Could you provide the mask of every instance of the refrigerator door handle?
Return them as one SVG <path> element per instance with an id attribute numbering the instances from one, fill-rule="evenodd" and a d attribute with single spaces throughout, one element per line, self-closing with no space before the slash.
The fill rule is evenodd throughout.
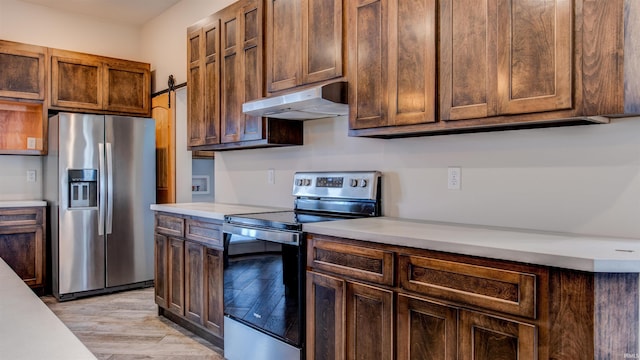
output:
<path id="1" fill-rule="evenodd" d="M 112 234 L 113 212 L 113 196 L 114 192 L 113 185 L 113 159 L 112 144 L 108 142 L 106 144 L 106 158 L 108 171 L 107 176 L 107 195 L 106 228 L 106 234 Z"/>
<path id="2" fill-rule="evenodd" d="M 99 211 L 98 220 L 98 235 L 104 235 L 105 217 L 106 191 L 105 165 L 104 160 L 105 155 L 103 142 L 98 144 L 99 156 L 99 194 L 98 213 Z"/>

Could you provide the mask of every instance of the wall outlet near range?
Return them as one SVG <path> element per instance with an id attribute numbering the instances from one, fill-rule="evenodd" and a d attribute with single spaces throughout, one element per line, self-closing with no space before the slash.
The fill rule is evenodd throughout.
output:
<path id="1" fill-rule="evenodd" d="M 448 182 L 447 182 L 449 191 L 450 190 L 460 190 L 461 188 L 461 168 L 459 167 L 449 167 L 448 170 Z"/>
<path id="2" fill-rule="evenodd" d="M 27 170 L 26 173 L 26 181 L 29 182 L 36 182 L 36 170 Z"/>
<path id="3" fill-rule="evenodd" d="M 267 179 L 268 184 L 275 184 L 275 170 L 271 168 L 269 170 L 268 168 Z"/>

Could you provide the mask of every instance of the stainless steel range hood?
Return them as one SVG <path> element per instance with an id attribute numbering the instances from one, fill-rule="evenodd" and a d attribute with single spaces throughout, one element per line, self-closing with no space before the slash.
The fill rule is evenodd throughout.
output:
<path id="1" fill-rule="evenodd" d="M 347 82 L 336 82 L 328 84 L 309 88 L 298 91 L 282 95 L 251 101 L 243 104 L 242 108 L 243 113 L 255 116 L 294 120 L 305 120 L 316 119 L 339 116 L 348 114 L 347 86 Z"/>

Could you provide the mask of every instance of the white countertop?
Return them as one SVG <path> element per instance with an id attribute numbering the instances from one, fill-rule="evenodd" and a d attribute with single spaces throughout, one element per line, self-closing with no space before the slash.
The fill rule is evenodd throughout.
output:
<path id="1" fill-rule="evenodd" d="M 531 231 L 507 228 L 489 227 L 401 219 L 385 217 L 380 217 L 304 224 L 302 229 L 306 232 L 388 244 L 477 256 L 593 272 L 640 272 L 640 239 L 634 239 L 580 235 L 559 233 Z"/>
<path id="2" fill-rule="evenodd" d="M 14 272 L 1 258 L 0 260 L 0 358 L 5 359 L 28 360 L 39 360 L 43 359 L 56 360 L 74 360 L 97 359 Z"/>
<path id="3" fill-rule="evenodd" d="M 197 202 L 195 203 L 158 204 L 153 204 L 150 206 L 151 210 L 178 214 L 192 216 L 221 220 L 224 220 L 224 215 L 243 214 L 258 212 L 289 210 L 289 209 L 270 207 L 265 207 L 249 205 L 218 203 Z"/>
<path id="4" fill-rule="evenodd" d="M 47 206 L 47 205 L 46 201 L 36 200 L 18 200 L 14 201 L 0 201 L 0 208 L 5 208 L 26 207 L 43 207 Z"/>

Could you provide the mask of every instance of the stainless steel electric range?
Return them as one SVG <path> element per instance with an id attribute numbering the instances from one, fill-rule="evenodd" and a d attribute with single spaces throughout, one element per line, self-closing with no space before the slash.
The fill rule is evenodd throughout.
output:
<path id="1" fill-rule="evenodd" d="M 305 287 L 306 245 L 303 223 L 381 216 L 381 173 L 377 171 L 357 171 L 353 172 L 299 172 L 294 175 L 292 194 L 295 198 L 294 210 L 225 216 L 223 231 L 225 235 L 225 259 L 224 282 L 225 313 L 224 326 L 224 355 L 227 360 L 252 359 L 304 359 L 305 335 Z"/>

